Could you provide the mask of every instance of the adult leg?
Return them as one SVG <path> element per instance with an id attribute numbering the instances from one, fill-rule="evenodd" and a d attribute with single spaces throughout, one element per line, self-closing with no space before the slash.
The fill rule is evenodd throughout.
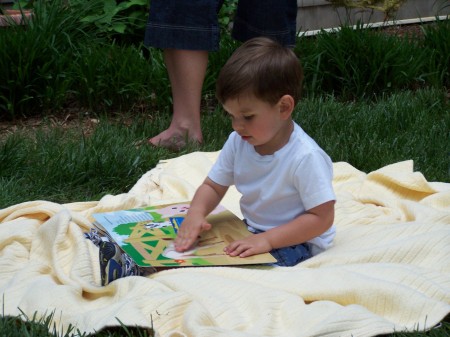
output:
<path id="1" fill-rule="evenodd" d="M 206 71 L 209 51 L 217 50 L 219 45 L 219 29 L 217 15 L 223 0 L 198 0 L 194 1 L 178 0 L 151 0 L 150 13 L 144 43 L 148 46 L 164 49 L 164 58 L 167 68 L 173 96 L 173 118 L 168 128 L 156 136 L 147 140 L 152 144 L 175 149 L 183 147 L 187 141 L 202 142 L 202 134 L 200 124 L 200 108 L 202 87 Z"/>
<path id="2" fill-rule="evenodd" d="M 179 149 L 186 145 L 188 141 L 199 143 L 203 141 L 200 120 L 200 108 L 202 87 L 206 71 L 208 60 L 208 51 L 164 49 L 164 58 L 167 68 L 172 91 L 173 103 L 173 117 L 169 128 L 149 140 L 151 144 L 168 148 Z"/>

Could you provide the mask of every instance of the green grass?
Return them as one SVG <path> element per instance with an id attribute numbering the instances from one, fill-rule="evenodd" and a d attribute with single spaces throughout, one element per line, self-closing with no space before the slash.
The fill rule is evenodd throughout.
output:
<path id="1" fill-rule="evenodd" d="M 125 326 L 118 320 L 119 326 L 117 327 L 107 327 L 94 334 L 89 334 L 81 332 L 70 325 L 66 330 L 66 332 L 58 331 L 52 323 L 54 314 L 51 314 L 43 318 L 38 319 L 36 316 L 32 317 L 28 317 L 23 313 L 17 317 L 0 315 L 0 336 L 17 337 L 86 337 L 90 336 L 103 337 L 153 337 L 154 333 L 152 329 Z"/>
<path id="2" fill-rule="evenodd" d="M 98 200 L 103 194 L 115 194 L 127 192 L 141 175 L 156 165 L 159 160 L 172 157 L 195 150 L 206 151 L 215 151 L 220 149 L 231 130 L 230 122 L 218 106 L 216 111 L 204 113 L 202 119 L 204 134 L 204 145 L 186 148 L 181 154 L 145 146 L 138 148 L 133 143 L 156 133 L 168 126 L 171 114 L 162 112 L 151 115 L 129 116 L 123 115 L 113 121 L 107 117 L 100 117 L 100 121 L 92 134 L 87 134 L 81 125 L 69 130 L 58 128 L 41 128 L 29 133 L 15 133 L 0 143 L 0 209 L 27 200 L 44 199 L 61 203 L 88 200 Z M 341 102 L 332 96 L 304 99 L 298 106 L 293 117 L 330 155 L 334 162 L 345 161 L 362 171 L 369 172 L 395 162 L 413 159 L 416 170 L 422 172 L 429 181 L 449 182 L 449 140 L 450 120 L 447 100 L 443 91 L 429 89 L 400 92 L 372 101 Z"/>
<path id="3" fill-rule="evenodd" d="M 306 100 L 300 104 L 296 118 L 304 128 L 331 156 L 334 161 L 347 161 L 357 168 L 367 172 L 395 162 L 412 159 L 415 164 L 415 169 L 422 172 L 429 181 L 449 181 L 450 117 L 448 111 L 448 104 L 443 92 L 432 90 L 420 90 L 414 92 L 410 91 L 395 93 L 373 102 L 362 101 L 352 102 L 340 102 L 332 97 L 321 98 Z"/>

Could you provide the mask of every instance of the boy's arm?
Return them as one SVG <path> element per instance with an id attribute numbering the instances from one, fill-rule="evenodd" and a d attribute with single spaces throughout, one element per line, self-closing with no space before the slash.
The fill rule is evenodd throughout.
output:
<path id="1" fill-rule="evenodd" d="M 229 187 L 220 185 L 208 178 L 206 178 L 204 182 L 200 185 L 195 194 L 189 208 L 187 215 L 179 229 L 177 237 L 174 242 L 175 248 L 178 252 L 182 252 L 188 250 L 195 242 L 201 232 L 205 230 L 209 230 L 211 226 L 206 220 L 206 216 L 218 206 Z"/>
<path id="2" fill-rule="evenodd" d="M 262 233 L 252 235 L 242 240 L 235 241 L 225 248 L 226 253 L 232 256 L 236 256 L 245 257 L 261 253 L 265 253 L 277 248 L 286 247 L 306 242 L 322 234 L 332 226 L 334 219 L 334 207 L 335 201 L 330 201 L 324 203 L 309 210 L 290 222 Z"/>

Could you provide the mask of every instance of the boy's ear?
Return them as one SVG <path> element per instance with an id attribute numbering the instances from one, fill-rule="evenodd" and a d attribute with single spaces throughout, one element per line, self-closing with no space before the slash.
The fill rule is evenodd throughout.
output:
<path id="1" fill-rule="evenodd" d="M 293 97 L 290 95 L 285 95 L 280 98 L 279 103 L 280 114 L 281 114 L 283 119 L 291 118 L 290 117 L 294 109 L 295 105 Z"/>

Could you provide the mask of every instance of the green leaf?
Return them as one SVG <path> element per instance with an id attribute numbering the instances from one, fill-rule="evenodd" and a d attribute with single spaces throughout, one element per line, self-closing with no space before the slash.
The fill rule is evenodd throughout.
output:
<path id="1" fill-rule="evenodd" d="M 122 23 L 116 23 L 112 25 L 112 29 L 116 32 L 120 33 L 124 33 L 126 28 L 126 25 Z"/>

